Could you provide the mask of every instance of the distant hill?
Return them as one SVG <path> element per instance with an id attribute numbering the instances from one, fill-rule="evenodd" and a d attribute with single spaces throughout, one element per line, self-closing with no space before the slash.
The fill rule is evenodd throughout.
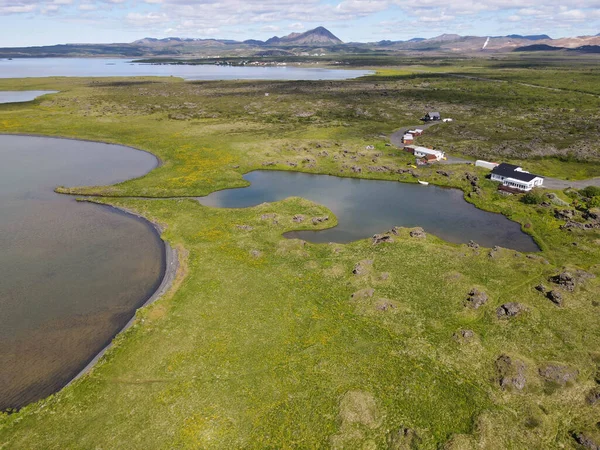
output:
<path id="1" fill-rule="evenodd" d="M 323 46 L 344 44 L 343 42 L 324 27 L 318 27 L 303 33 L 293 33 L 280 38 L 276 36 L 267 40 L 265 43 L 272 46 L 279 45 L 311 46 Z"/>
<path id="2" fill-rule="evenodd" d="M 515 48 L 514 51 L 517 52 L 530 52 L 551 51 L 555 51 L 564 50 L 564 48 L 562 47 L 557 47 L 544 44 L 536 44 L 534 45 L 524 46 Z"/>

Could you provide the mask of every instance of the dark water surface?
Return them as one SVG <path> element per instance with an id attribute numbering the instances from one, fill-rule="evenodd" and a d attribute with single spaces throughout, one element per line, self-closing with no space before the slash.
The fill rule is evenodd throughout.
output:
<path id="1" fill-rule="evenodd" d="M 129 320 L 136 309 L 148 299 L 159 285 L 164 273 L 164 245 L 149 223 L 104 206 L 76 202 L 73 197 L 55 194 L 52 190 L 59 185 L 72 186 L 110 184 L 143 175 L 156 166 L 156 158 L 147 153 L 120 146 L 60 139 L 0 135 L 0 410 L 17 407 L 46 396 L 63 386 L 96 355 Z"/>
<path id="2" fill-rule="evenodd" d="M 25 102 L 33 100 L 38 97 L 43 95 L 48 94 L 56 93 L 58 91 L 0 91 L 0 104 L 5 103 L 12 103 Z"/>
<path id="3" fill-rule="evenodd" d="M 374 72 L 363 70 L 343 70 L 286 66 L 282 67 L 223 66 L 211 65 L 166 65 L 136 64 L 127 59 L 101 58 L 16 58 L 12 60 L 0 59 L 0 78 L 15 78 L 61 76 L 75 77 L 146 76 L 172 76 L 179 77 L 189 80 L 231 80 L 235 79 L 252 80 L 339 80 L 355 78 L 369 74 Z"/>
<path id="4" fill-rule="evenodd" d="M 410 227 L 421 226 L 428 232 L 452 243 L 467 243 L 472 240 L 486 247 L 500 246 L 521 251 L 539 251 L 538 247 L 530 236 L 522 232 L 519 225 L 503 216 L 478 209 L 464 200 L 462 190 L 387 181 L 379 181 L 306 174 L 294 172 L 254 171 L 243 177 L 251 183 L 250 187 L 216 192 L 198 199 L 202 205 L 231 208 L 241 208 L 284 199 L 293 196 L 303 197 L 328 207 L 338 217 L 338 227 L 321 231 L 303 231 L 287 233 L 286 236 L 319 243 L 328 242 L 345 243 L 365 238 L 388 230 L 394 226 Z"/>

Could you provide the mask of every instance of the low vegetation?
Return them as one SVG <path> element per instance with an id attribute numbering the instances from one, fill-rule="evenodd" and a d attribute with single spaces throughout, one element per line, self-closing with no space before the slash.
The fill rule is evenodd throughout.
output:
<path id="1" fill-rule="evenodd" d="M 412 157 L 388 145 L 387 135 L 400 127 L 416 125 L 425 110 L 439 110 L 456 121 L 431 128 L 419 141 L 456 154 L 524 162 L 528 169 L 546 168 L 543 174 L 581 178 L 599 175 L 597 132 L 599 98 L 571 91 L 545 91 L 515 83 L 498 83 L 417 72 L 413 66 L 406 74 L 391 73 L 344 82 L 186 82 L 170 79 L 80 79 L 0 80 L 0 89 L 58 88 L 62 92 L 27 104 L 0 105 L 0 132 L 57 135 L 121 143 L 150 151 L 161 158 L 163 165 L 145 177 L 109 187 L 61 188 L 62 192 L 93 195 L 90 200 L 127 208 L 165 226 L 164 239 L 181 250 L 184 269 L 172 294 L 138 313 L 135 326 L 116 338 L 115 345 L 90 374 L 51 397 L 0 418 L 0 448 L 432 448 L 576 448 L 584 442 L 598 442 L 600 347 L 599 259 L 600 227 L 594 208 L 597 189 L 536 192 L 528 196 L 501 195 L 482 169 L 461 165 L 411 169 Z M 392 242 L 365 239 L 351 244 L 314 244 L 282 238 L 282 233 L 304 226 L 316 230 L 335 225 L 333 213 L 300 197 L 244 209 L 213 209 L 186 198 L 151 199 L 138 197 L 190 197 L 247 184 L 240 175 L 255 169 L 276 169 L 415 182 L 417 178 L 464 190 L 466 199 L 479 207 L 508 215 L 534 237 L 543 251 L 526 255 L 509 249 L 450 244 L 420 230 L 398 229 Z M 298 224 L 292 218 L 299 214 L 309 217 L 331 216 L 329 222 Z"/>

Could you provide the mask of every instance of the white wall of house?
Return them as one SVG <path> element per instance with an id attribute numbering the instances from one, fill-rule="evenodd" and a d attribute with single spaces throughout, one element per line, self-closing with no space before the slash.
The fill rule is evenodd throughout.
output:
<path id="1" fill-rule="evenodd" d="M 491 170 L 495 168 L 499 164 L 482 160 L 477 160 L 475 164 L 476 167 L 482 167 Z"/>

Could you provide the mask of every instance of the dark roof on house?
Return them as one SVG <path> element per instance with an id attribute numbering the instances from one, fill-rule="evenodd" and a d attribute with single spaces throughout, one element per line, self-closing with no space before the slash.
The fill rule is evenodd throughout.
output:
<path id="1" fill-rule="evenodd" d="M 441 116 L 439 112 L 430 112 L 426 114 L 430 117 L 439 117 Z"/>
<path id="2" fill-rule="evenodd" d="M 493 169 L 491 173 L 495 174 L 500 176 L 513 178 L 521 181 L 528 182 L 532 180 L 537 177 L 543 178 L 541 176 L 529 173 L 521 172 L 516 170 L 519 166 L 514 165 L 506 163 L 501 163 Z"/>

